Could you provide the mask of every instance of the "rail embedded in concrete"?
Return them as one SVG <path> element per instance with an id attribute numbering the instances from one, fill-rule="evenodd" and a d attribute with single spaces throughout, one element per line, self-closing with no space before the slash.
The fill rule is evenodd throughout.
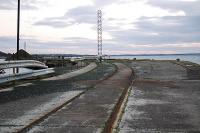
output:
<path id="1" fill-rule="evenodd" d="M 118 71 L 113 75 L 99 84 L 98 84 L 92 89 L 91 89 L 79 97 L 72 101 L 65 107 L 66 104 L 60 108 L 51 113 L 47 116 L 45 116 L 36 122 L 32 123 L 18 132 L 58 132 L 62 133 L 69 132 L 88 132 L 86 133 L 95 132 L 106 132 L 106 133 L 110 131 L 110 126 L 111 126 L 115 116 L 116 112 L 121 105 L 121 101 L 123 101 L 123 98 L 126 93 L 126 91 L 129 86 L 131 82 L 131 78 L 132 74 L 131 69 L 122 64 L 117 63 Z"/>
<path id="2" fill-rule="evenodd" d="M 43 63 L 38 61 L 32 60 L 22 60 L 18 61 L 6 61 L 0 62 L 0 69 L 5 69 L 17 67 L 34 67 L 45 68 L 49 68 Z"/>
<path id="3" fill-rule="evenodd" d="M 38 76 L 47 74 L 55 72 L 54 71 L 54 69 L 52 68 L 46 68 L 48 69 L 34 70 L 33 70 L 29 72 L 25 72 L 13 74 L 0 76 L 0 83 L 4 83 L 17 80 L 28 78 Z"/>

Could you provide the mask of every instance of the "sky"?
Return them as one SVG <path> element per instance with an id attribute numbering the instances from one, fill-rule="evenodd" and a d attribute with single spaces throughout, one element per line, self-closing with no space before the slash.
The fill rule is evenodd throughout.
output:
<path id="1" fill-rule="evenodd" d="M 24 45 L 26 42 L 26 50 L 32 54 L 97 54 L 97 10 L 102 9 L 103 29 L 103 54 L 169 54 L 192 53 L 200 53 L 200 0 L 21 0 L 20 48 L 24 49 Z M 8 53 L 14 53 L 16 50 L 17 12 L 17 0 L 0 0 L 0 51 Z"/>

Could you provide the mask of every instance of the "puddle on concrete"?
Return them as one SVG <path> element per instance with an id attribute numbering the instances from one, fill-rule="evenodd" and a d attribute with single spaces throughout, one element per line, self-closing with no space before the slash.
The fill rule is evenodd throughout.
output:
<path id="1" fill-rule="evenodd" d="M 130 99 L 129 104 L 131 105 L 142 106 L 150 104 L 165 104 L 169 103 L 164 101 L 158 100 L 144 99 L 136 99 L 136 98 L 133 100 Z"/>
<path id="2" fill-rule="evenodd" d="M 23 87 L 28 86 L 33 84 L 31 83 L 26 83 L 24 84 L 18 85 L 14 87 L 11 87 L 3 89 L 0 90 L 0 94 L 2 92 L 6 92 L 13 91 L 15 87 Z"/>
<path id="3" fill-rule="evenodd" d="M 140 111 L 136 110 L 138 109 L 133 109 L 132 107 L 128 107 L 126 110 L 126 112 L 124 116 L 124 119 L 130 120 L 138 118 L 146 112 Z"/>
<path id="4" fill-rule="evenodd" d="M 39 118 L 48 112 L 52 110 L 56 107 L 64 103 L 70 99 L 81 93 L 83 91 L 79 90 L 81 91 L 70 91 L 66 92 L 59 96 L 46 103 L 43 104 L 36 107 L 35 108 L 35 109 L 27 111 L 23 116 L 20 116 L 15 119 L 9 120 L 6 122 L 2 124 L 4 125 L 22 125 L 24 126 L 28 124 L 34 120 Z M 19 129 L 22 127 L 14 128 L 6 128 L 9 126 L 6 126 L 1 128 L 1 130 L 3 130 L 7 132 L 14 132 L 15 129 Z"/>
<path id="5" fill-rule="evenodd" d="M 180 93 L 178 93 L 174 91 L 164 90 L 164 94 L 172 98 L 184 98 L 185 96 L 179 92 Z"/>
<path id="6" fill-rule="evenodd" d="M 143 92 L 135 87 L 134 86 L 132 92 L 131 90 L 131 95 L 129 97 L 128 101 L 127 106 L 133 105 L 138 106 L 142 106 L 150 104 L 166 104 L 169 102 L 158 100 L 148 99 L 136 98 L 136 96 L 140 96 L 144 94 Z"/>
<path id="7" fill-rule="evenodd" d="M 111 111 L 114 106 L 114 104 L 104 104 L 102 105 L 98 105 L 101 107 L 108 109 L 108 114 L 110 111 L 110 109 Z"/>
<path id="8" fill-rule="evenodd" d="M 145 94 L 140 90 L 136 88 L 138 87 L 133 87 L 131 93 L 131 95 L 137 96 Z M 130 97 L 131 97 L 131 96 L 130 95 Z"/>

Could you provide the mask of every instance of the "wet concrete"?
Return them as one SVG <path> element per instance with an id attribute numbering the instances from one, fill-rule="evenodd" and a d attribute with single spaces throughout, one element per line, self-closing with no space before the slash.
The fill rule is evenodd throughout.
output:
<path id="1" fill-rule="evenodd" d="M 124 89 L 128 87 L 130 84 L 130 78 L 132 73 L 131 69 L 126 66 L 122 64 L 118 63 L 119 64 L 116 64 L 118 68 L 118 71 L 111 77 L 97 85 L 96 85 L 94 89 L 88 91 L 80 97 L 76 99 L 69 104 L 50 116 L 41 123 L 37 125 L 36 125 L 28 132 L 49 132 L 53 133 L 57 132 L 62 133 L 70 132 L 79 133 L 84 133 L 101 132 L 104 128 L 106 123 L 110 116 Z"/>
<path id="2" fill-rule="evenodd" d="M 192 80 L 186 68 L 176 64 L 170 62 L 156 61 L 140 61 L 129 64 L 135 71 L 136 77 L 123 115 L 121 121 L 117 130 L 121 133 L 132 133 L 134 132 L 139 133 L 143 132 L 145 133 L 176 132 L 200 132 L 200 79 Z"/>
<path id="3" fill-rule="evenodd" d="M 98 74 L 99 78 L 92 80 L 96 83 L 102 78 L 109 73 L 113 73 L 114 68 L 112 65 L 104 64 L 103 66 L 99 66 L 95 69 L 87 73 L 79 76 L 81 77 L 85 77 L 80 79 L 77 77 L 72 80 L 71 79 L 65 80 L 46 81 L 40 80 L 32 81 L 28 81 L 28 83 L 25 83 L 22 81 L 16 85 L 8 87 L 8 88 L 0 90 L 0 132 L 14 132 L 22 128 L 42 115 L 46 112 L 56 107 L 65 102 L 84 91 L 91 88 L 94 84 L 89 83 L 85 84 L 85 81 L 90 80 L 92 76 Z M 106 71 L 102 72 L 103 67 Z"/>

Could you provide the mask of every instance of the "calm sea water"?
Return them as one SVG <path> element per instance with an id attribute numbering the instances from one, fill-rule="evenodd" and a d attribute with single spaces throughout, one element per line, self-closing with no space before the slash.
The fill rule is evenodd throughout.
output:
<path id="1" fill-rule="evenodd" d="M 178 58 L 181 60 L 193 62 L 199 64 L 200 64 L 200 54 L 192 55 L 193 54 L 189 55 L 142 55 L 126 56 L 121 55 L 123 56 L 111 56 L 111 58 L 118 59 L 134 59 L 132 58 L 141 59 L 148 59 L 163 60 L 176 60 Z"/>

